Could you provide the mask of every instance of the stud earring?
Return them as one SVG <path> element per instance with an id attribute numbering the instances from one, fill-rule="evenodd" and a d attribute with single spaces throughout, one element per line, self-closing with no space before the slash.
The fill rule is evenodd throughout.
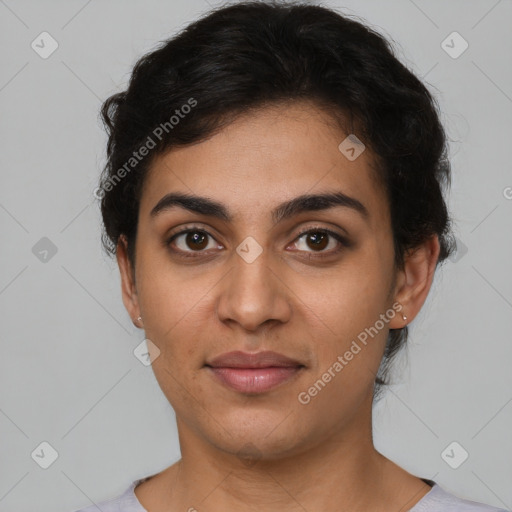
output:
<path id="1" fill-rule="evenodd" d="M 407 316 L 403 314 L 402 313 L 402 317 L 405 322 L 407 320 Z"/>
<path id="2" fill-rule="evenodd" d="M 137 321 L 141 323 L 142 325 L 142 318 L 140 315 L 137 319 Z"/>

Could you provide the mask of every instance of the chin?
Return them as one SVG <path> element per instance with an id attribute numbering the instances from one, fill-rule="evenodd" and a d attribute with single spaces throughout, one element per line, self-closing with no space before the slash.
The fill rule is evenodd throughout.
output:
<path id="1" fill-rule="evenodd" d="M 223 428 L 214 432 L 204 433 L 204 437 L 219 450 L 238 457 L 248 465 L 259 461 L 284 459 L 288 456 L 305 451 L 310 443 L 314 444 L 317 430 L 312 426 L 310 433 L 297 430 L 297 421 L 285 421 L 286 415 L 282 410 L 280 414 L 267 414 L 263 419 L 260 412 L 258 416 L 249 415 L 244 418 L 238 413 L 236 418 L 230 420 L 225 418 L 218 419 Z M 295 415 L 290 415 L 289 419 Z"/>

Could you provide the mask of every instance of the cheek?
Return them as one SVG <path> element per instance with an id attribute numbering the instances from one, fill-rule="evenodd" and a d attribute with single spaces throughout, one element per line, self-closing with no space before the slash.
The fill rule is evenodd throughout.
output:
<path id="1" fill-rule="evenodd" d="M 154 363 L 156 373 L 158 367 L 162 366 L 177 374 L 186 368 L 188 373 L 203 367 L 205 354 L 203 349 L 204 345 L 208 346 L 216 341 L 208 338 L 208 333 L 215 334 L 207 328 L 212 326 L 212 319 L 215 318 L 212 300 L 216 285 L 222 276 L 222 271 L 205 271 L 204 268 L 190 266 L 186 267 L 171 263 L 164 251 L 155 250 L 152 255 L 148 253 L 148 257 L 139 259 L 139 271 L 140 281 L 138 288 L 139 300 L 143 314 L 146 336 L 156 344 L 160 351 L 160 358 Z"/>
<path id="2" fill-rule="evenodd" d="M 361 403 L 371 395 L 376 375 L 381 362 L 388 333 L 388 326 L 380 320 L 380 315 L 386 311 L 383 300 L 379 300 L 379 295 L 374 282 L 365 274 L 364 280 L 358 278 L 326 282 L 322 294 L 310 295 L 307 305 L 315 313 L 307 320 L 308 330 L 314 347 L 316 362 L 300 390 L 304 411 L 311 415 L 325 416 L 325 411 L 330 410 L 332 424 L 339 425 L 349 420 Z"/>
<path id="3" fill-rule="evenodd" d="M 346 389 L 342 383 L 345 379 L 353 383 L 360 382 L 363 387 L 372 383 L 381 361 L 389 329 L 389 323 L 395 315 L 388 315 L 389 310 L 388 296 L 390 281 L 390 271 L 386 267 L 385 255 L 379 254 L 374 245 L 369 244 L 368 249 L 360 252 L 327 276 L 318 278 L 314 280 L 301 278 L 294 282 L 294 292 L 303 299 L 305 305 L 299 314 L 305 319 L 306 326 L 314 344 L 318 365 L 314 370 L 317 377 L 330 368 L 336 375 L 336 382 Z M 343 372 L 337 372 L 332 368 L 339 355 L 343 358 Z"/>
<path id="4" fill-rule="evenodd" d="M 139 299 L 144 313 L 146 337 L 152 341 L 159 348 L 159 355 L 151 364 L 156 379 L 162 391 L 171 405 L 182 418 L 193 417 L 207 407 L 202 403 L 203 392 L 198 391 L 199 384 L 197 380 L 204 362 L 204 352 L 201 344 L 205 334 L 203 318 L 212 318 L 205 310 L 209 296 L 207 292 L 215 283 L 204 282 L 208 280 L 194 278 L 183 272 L 171 271 L 166 271 L 147 273 L 146 278 L 140 286 Z"/>
<path id="5" fill-rule="evenodd" d="M 316 318 L 316 324 L 323 325 L 323 329 L 335 336 L 342 338 L 355 336 L 363 329 L 372 325 L 387 308 L 388 280 L 377 264 L 369 265 L 362 259 L 360 263 L 347 264 L 328 274 L 320 275 L 313 280 L 306 278 L 296 278 L 293 288 L 295 293 L 304 303 L 310 311 L 309 315 Z"/>

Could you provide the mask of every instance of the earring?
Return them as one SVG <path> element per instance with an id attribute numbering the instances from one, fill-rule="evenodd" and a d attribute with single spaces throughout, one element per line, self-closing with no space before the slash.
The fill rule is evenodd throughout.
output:
<path id="1" fill-rule="evenodd" d="M 405 322 L 407 320 L 407 316 L 403 314 L 402 313 L 402 317 Z"/>
<path id="2" fill-rule="evenodd" d="M 142 318 L 140 315 L 137 319 L 137 321 L 141 323 L 142 325 Z"/>

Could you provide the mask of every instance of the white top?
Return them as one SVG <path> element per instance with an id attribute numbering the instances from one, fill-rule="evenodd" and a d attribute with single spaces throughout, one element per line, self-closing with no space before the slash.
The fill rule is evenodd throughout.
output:
<path id="1" fill-rule="evenodd" d="M 511 512 L 507 510 L 460 498 L 446 491 L 436 483 L 430 480 L 422 479 L 433 487 L 426 495 L 409 510 L 409 512 Z M 131 484 L 121 495 L 73 512 L 97 512 L 99 508 L 103 512 L 148 512 L 139 502 L 134 492 L 134 488 L 140 483 L 150 478 L 150 476 L 133 481 Z"/>

